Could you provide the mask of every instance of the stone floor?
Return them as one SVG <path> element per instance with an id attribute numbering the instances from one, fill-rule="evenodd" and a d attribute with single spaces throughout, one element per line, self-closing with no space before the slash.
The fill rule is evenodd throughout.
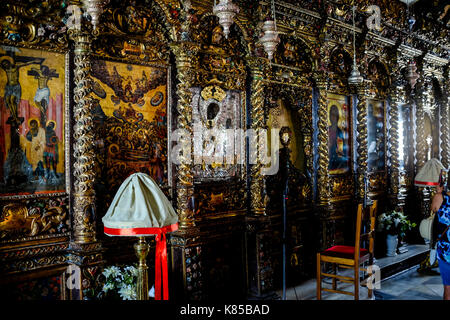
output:
<path id="1" fill-rule="evenodd" d="M 443 287 L 438 267 L 433 269 L 434 275 L 427 275 L 417 272 L 419 265 L 415 266 L 382 280 L 378 289 L 374 290 L 374 294 L 371 300 L 442 300 L 443 294 Z M 286 289 L 286 300 L 316 300 L 316 279 L 310 279 L 295 287 Z M 326 292 L 322 292 L 322 300 L 353 300 L 353 296 Z M 388 263 L 392 263 L 395 259 L 403 259 L 408 256 L 404 254 L 394 258 L 383 258 L 378 261 L 378 265 L 384 265 Z M 360 287 L 360 300 L 368 300 L 366 287 Z M 353 285 L 342 283 L 337 287 L 346 291 L 353 291 Z M 322 286 L 331 288 L 331 279 L 325 279 Z M 350 270 L 344 270 L 339 273 L 345 276 Z M 282 292 L 280 289 L 277 293 L 282 298 Z M 416 249 L 421 251 L 421 248 Z"/>
<path id="2" fill-rule="evenodd" d="M 379 290 L 375 290 L 375 300 L 442 300 L 443 296 L 443 287 L 442 280 L 439 274 L 435 275 L 425 275 L 417 272 L 417 266 L 405 272 L 381 282 L 381 287 Z M 440 271 L 435 269 L 437 273 Z"/>
<path id="3" fill-rule="evenodd" d="M 372 300 L 442 300 L 443 292 L 443 287 L 441 278 L 439 274 L 433 275 L 425 275 L 417 272 L 418 265 L 401 273 L 381 281 L 379 289 L 374 290 L 374 294 Z M 286 300 L 316 300 L 316 279 L 311 279 L 294 288 L 288 288 L 286 291 Z M 322 300 L 353 300 L 353 296 L 332 293 L 322 292 Z M 367 296 L 367 289 L 364 287 L 360 287 L 360 300 L 369 300 Z M 352 285 L 343 284 L 338 287 L 348 291 L 353 291 Z M 331 281 L 324 280 L 325 287 Z M 282 291 L 278 291 L 277 294 L 282 298 Z"/>

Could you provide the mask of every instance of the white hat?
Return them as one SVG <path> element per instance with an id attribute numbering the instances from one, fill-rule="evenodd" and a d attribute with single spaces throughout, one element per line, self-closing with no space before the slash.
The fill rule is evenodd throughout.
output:
<path id="1" fill-rule="evenodd" d="M 414 182 L 415 186 L 424 187 L 435 187 L 439 185 L 439 179 L 442 169 L 445 169 L 441 162 L 437 159 L 433 158 L 428 161 L 425 164 L 419 171 L 416 176 Z"/>

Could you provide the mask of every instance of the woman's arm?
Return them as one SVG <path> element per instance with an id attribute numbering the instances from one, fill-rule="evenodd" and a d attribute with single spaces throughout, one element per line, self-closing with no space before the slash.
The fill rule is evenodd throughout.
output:
<path id="1" fill-rule="evenodd" d="M 432 212 L 437 212 L 439 209 L 443 201 L 442 190 L 443 192 L 443 187 L 439 186 L 437 186 L 437 191 L 432 200 L 431 207 Z"/>

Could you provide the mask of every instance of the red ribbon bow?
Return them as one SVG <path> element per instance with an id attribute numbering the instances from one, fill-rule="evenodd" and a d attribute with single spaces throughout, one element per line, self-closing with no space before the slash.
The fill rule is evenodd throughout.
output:
<path id="1" fill-rule="evenodd" d="M 160 228 L 131 228 L 117 229 L 104 227 L 104 232 L 111 235 L 130 236 L 146 236 L 156 234 L 155 241 L 156 239 L 155 266 L 155 300 L 161 300 L 161 288 L 162 290 L 162 296 L 163 300 L 169 300 L 168 277 L 167 246 L 166 241 L 166 232 L 172 232 L 178 230 L 178 224 L 176 223 L 171 225 Z M 162 289 L 161 286 L 161 279 L 162 281 Z"/>

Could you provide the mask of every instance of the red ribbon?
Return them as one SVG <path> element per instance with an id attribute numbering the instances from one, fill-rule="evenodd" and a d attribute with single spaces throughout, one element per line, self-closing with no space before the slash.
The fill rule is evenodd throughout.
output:
<path id="1" fill-rule="evenodd" d="M 415 180 L 415 184 L 419 184 L 426 185 L 435 186 L 439 185 L 439 182 L 427 182 L 419 181 Z"/>
<path id="2" fill-rule="evenodd" d="M 178 223 L 160 228 L 128 228 L 120 229 L 104 227 L 104 232 L 109 235 L 128 236 L 143 236 L 156 234 L 155 241 L 156 241 L 155 264 L 155 300 L 161 300 L 161 288 L 162 290 L 162 296 L 163 300 L 169 300 L 168 275 L 167 248 L 166 239 L 166 232 L 176 231 L 178 228 Z M 162 281 L 162 289 L 161 286 L 161 279 Z"/>
<path id="3" fill-rule="evenodd" d="M 169 296 L 168 289 L 168 271 L 167 256 L 166 237 L 165 233 L 156 235 L 156 245 L 155 268 L 155 300 L 161 300 L 161 272 L 162 274 L 163 296 L 163 300 L 168 300 Z"/>
<path id="4" fill-rule="evenodd" d="M 107 234 L 115 236 L 145 236 L 159 234 L 163 233 L 176 231 L 178 228 L 178 224 L 176 223 L 171 225 L 160 228 L 112 228 L 104 227 L 104 233 Z"/>

